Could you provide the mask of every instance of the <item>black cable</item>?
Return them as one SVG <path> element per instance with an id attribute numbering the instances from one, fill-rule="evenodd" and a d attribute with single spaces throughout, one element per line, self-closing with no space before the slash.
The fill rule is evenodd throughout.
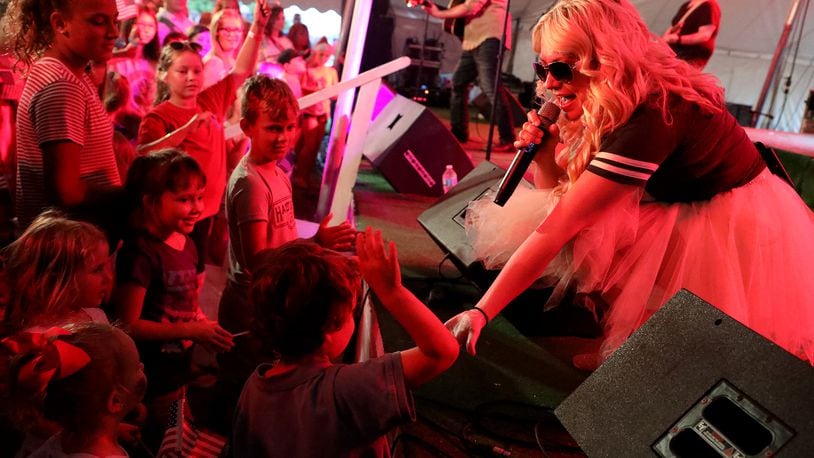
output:
<path id="1" fill-rule="evenodd" d="M 535 440 L 544 458 L 548 458 L 549 455 L 547 454 L 542 442 L 542 441 L 539 436 L 538 429 L 539 426 L 541 422 L 536 422 L 533 429 Z"/>
<path id="2" fill-rule="evenodd" d="M 466 442 L 464 438 L 460 432 L 454 431 L 432 420 L 428 417 L 417 412 L 417 418 L 424 422 L 428 426 L 444 434 L 449 437 L 453 437 L 458 439 L 462 443 Z M 457 443 L 453 441 L 449 441 L 450 444 L 459 450 L 465 453 L 469 451 Z"/>
<path id="3" fill-rule="evenodd" d="M 451 258 L 451 253 L 446 253 L 443 257 L 439 263 L 437 267 L 438 277 L 443 280 L 456 283 L 465 278 L 464 273 L 457 277 L 446 277 L 442 272 L 442 267 L 447 260 Z"/>
<path id="4" fill-rule="evenodd" d="M 471 421 L 463 427 L 461 434 L 463 438 L 472 450 L 498 456 L 511 456 L 511 452 L 508 447 L 501 444 L 500 445 L 487 442 L 480 441 L 472 436 L 470 432 L 472 425 Z"/>
<path id="5" fill-rule="evenodd" d="M 554 426 L 563 433 L 567 435 L 566 431 L 554 414 L 553 408 L 517 401 L 507 401 L 491 401 L 478 405 L 475 410 L 476 416 L 475 420 L 479 428 L 488 435 L 506 443 L 511 443 L 540 448 L 545 454 L 547 449 L 542 446 L 542 440 L 539 433 L 539 426 L 545 423 Z M 517 431 L 525 431 L 524 426 L 531 426 L 532 438 L 527 440 L 517 435 L 509 435 L 496 430 L 488 424 L 489 420 L 497 422 L 505 422 L 510 426 L 514 426 Z M 583 453 L 579 447 L 560 441 L 549 443 L 547 451 L 556 451 L 570 453 Z M 508 406 L 517 413 L 519 409 L 526 409 L 526 415 L 520 415 L 501 412 L 493 412 L 498 408 Z"/>
<path id="6" fill-rule="evenodd" d="M 433 455 L 431 456 L 452 458 L 452 456 L 420 437 L 413 434 L 405 433 L 400 433 L 395 439 L 391 445 L 390 450 L 390 455 L 395 456 L 396 448 L 400 441 L 401 443 L 410 442 L 417 445 Z"/>
<path id="7" fill-rule="evenodd" d="M 459 438 L 464 443 L 474 446 L 473 450 L 493 454 L 499 454 L 501 450 L 510 451 L 509 447 L 501 444 L 516 444 L 528 447 L 538 447 L 543 453 L 556 452 L 579 454 L 585 453 L 577 446 L 561 442 L 549 443 L 544 447 L 539 432 L 540 425 L 549 422 L 554 422 L 565 431 L 553 413 L 553 408 L 517 401 L 491 401 L 479 404 L 473 409 L 462 408 L 452 404 L 417 394 L 413 397 L 418 401 L 432 405 L 436 408 L 444 409 L 464 414 L 469 420 L 459 433 L 432 421 L 424 415 L 418 415 L 425 422 L 443 432 Z M 484 424 L 483 419 L 488 418 L 508 419 L 517 420 L 518 418 L 506 414 L 500 415 L 489 415 L 484 412 L 501 405 L 527 409 L 544 413 L 544 419 L 520 418 L 519 422 L 528 421 L 534 421 L 532 428 L 533 441 L 527 440 L 502 434 Z M 472 438 L 469 431 L 473 426 L 477 426 L 484 436 L 491 438 L 502 445 L 491 444 Z"/>

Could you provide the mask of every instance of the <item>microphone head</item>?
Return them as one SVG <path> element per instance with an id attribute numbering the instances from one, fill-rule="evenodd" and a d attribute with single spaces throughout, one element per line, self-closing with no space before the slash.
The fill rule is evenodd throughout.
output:
<path id="1" fill-rule="evenodd" d="M 538 111 L 538 115 L 542 118 L 544 125 L 549 126 L 557 121 L 561 110 L 560 107 L 550 100 L 547 100 L 541 107 Z"/>

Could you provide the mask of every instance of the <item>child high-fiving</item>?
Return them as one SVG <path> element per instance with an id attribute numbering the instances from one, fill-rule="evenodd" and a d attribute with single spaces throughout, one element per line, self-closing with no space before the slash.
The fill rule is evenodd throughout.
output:
<path id="1" fill-rule="evenodd" d="M 369 228 L 364 232 L 357 235 L 356 245 L 360 268 L 363 276 L 383 305 L 397 320 L 418 346 L 401 352 L 405 382 L 409 388 L 416 388 L 429 381 L 451 366 L 457 358 L 459 347 L 456 340 L 435 315 L 402 284 L 396 246 L 393 242 L 388 242 L 387 250 L 380 231 Z"/>

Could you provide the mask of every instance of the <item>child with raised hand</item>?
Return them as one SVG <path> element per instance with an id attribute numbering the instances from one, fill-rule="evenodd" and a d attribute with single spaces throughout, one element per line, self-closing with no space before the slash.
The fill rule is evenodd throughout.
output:
<path id="1" fill-rule="evenodd" d="M 236 413 L 233 440 L 234 456 L 390 456 L 385 435 L 394 427 L 414 419 L 415 413 L 410 391 L 437 376 L 454 362 L 458 354 L 458 344 L 437 318 L 402 285 L 395 246 L 391 243 L 386 253 L 380 232 L 369 229 L 357 238 L 358 266 L 355 260 L 306 241 L 294 241 L 274 250 L 267 250 L 259 255 L 250 292 L 255 309 L 254 331 L 261 338 L 264 352 L 279 354 L 279 360 L 260 365 L 251 375 L 242 392 Z M 359 268 L 387 310 L 391 312 L 418 345 L 414 348 L 355 364 L 337 364 L 333 362 L 343 353 L 354 331 L 353 310 L 356 306 L 361 286 Z"/>
<path id="2" fill-rule="evenodd" d="M 278 247 L 284 243 L 298 238 L 294 213 L 291 182 L 277 164 L 293 146 L 299 121 L 297 100 L 285 82 L 257 74 L 246 81 L 241 102 L 241 127 L 251 142 L 251 151 L 238 163 L 229 180 L 225 204 L 229 235 L 229 251 L 228 280 L 221 299 L 218 314 L 219 321 L 225 329 L 233 333 L 248 331 L 252 316 L 248 298 L 250 275 L 247 267 L 253 256 L 264 249 Z M 259 362 L 251 353 L 248 337 L 237 340 L 235 350 L 219 357 L 221 367 L 220 380 L 229 394 L 224 394 L 225 410 L 232 412 L 243 383 Z M 314 238 L 315 242 L 329 249 L 350 250 L 356 232 L 347 221 L 329 228 L 330 214 L 321 223 Z"/>
<path id="3" fill-rule="evenodd" d="M 144 433 L 147 445 L 156 446 L 164 427 L 171 403 L 181 397 L 183 387 L 191 380 L 192 344 L 197 343 L 215 352 L 228 351 L 232 346 L 232 336 L 215 322 L 207 319 L 200 310 L 198 302 L 198 275 L 204 271 L 196 249 L 189 235 L 201 214 L 206 179 L 198 163 L 191 157 L 177 150 L 166 150 L 136 158 L 128 174 L 126 189 L 140 204 L 137 233 L 125 242 L 117 257 L 117 276 L 113 299 L 119 318 L 128 326 L 128 331 L 137 343 L 150 383 L 145 400 L 150 414 Z"/>
<path id="4" fill-rule="evenodd" d="M 265 0 L 258 0 L 255 5 L 253 24 L 236 58 L 234 66 L 227 76 L 204 90 L 204 69 L 199 45 L 186 41 L 168 43 L 163 49 L 157 67 L 157 94 L 155 108 L 143 118 L 137 141 L 140 151 L 147 152 L 168 148 L 177 148 L 187 153 L 200 163 L 208 180 L 201 217 L 193 236 L 200 255 L 205 255 L 206 241 L 213 217 L 219 211 L 226 183 L 227 165 L 224 120 L 227 111 L 233 104 L 238 88 L 254 69 L 260 41 L 270 10 Z"/>
<path id="5" fill-rule="evenodd" d="M 107 323 L 108 319 L 100 306 L 109 295 L 112 284 L 112 268 L 107 240 L 103 232 L 89 223 L 67 219 L 58 210 L 48 210 L 37 217 L 18 239 L 2 251 L 3 268 L 10 290 L 10 299 L 5 318 L 6 331 L 10 333 L 36 326 L 48 326 L 77 321 L 93 321 Z"/>
<path id="6" fill-rule="evenodd" d="M 11 411 L 18 425 L 42 415 L 62 428 L 29 456 L 39 458 L 74 456 L 123 457 L 127 454 L 118 442 L 117 438 L 123 418 L 137 406 L 145 392 L 146 381 L 135 345 L 124 332 L 107 324 L 87 322 L 57 328 L 22 331 L 0 341 L 0 378 L 7 389 L 3 391 L 3 402 Z"/>

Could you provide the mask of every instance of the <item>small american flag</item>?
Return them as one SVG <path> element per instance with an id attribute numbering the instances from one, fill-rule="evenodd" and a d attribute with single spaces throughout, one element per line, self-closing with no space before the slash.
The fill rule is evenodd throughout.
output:
<path id="1" fill-rule="evenodd" d="M 156 458 L 218 458 L 226 445 L 226 439 L 216 434 L 199 430 L 186 420 L 184 412 L 187 397 L 183 395 L 180 399 L 172 403 L 170 410 L 170 416 L 167 429 L 165 433 Z"/>
<path id="2" fill-rule="evenodd" d="M 136 17 L 138 10 L 135 0 L 116 0 L 118 11 L 118 20 L 123 21 L 131 18 Z"/>

